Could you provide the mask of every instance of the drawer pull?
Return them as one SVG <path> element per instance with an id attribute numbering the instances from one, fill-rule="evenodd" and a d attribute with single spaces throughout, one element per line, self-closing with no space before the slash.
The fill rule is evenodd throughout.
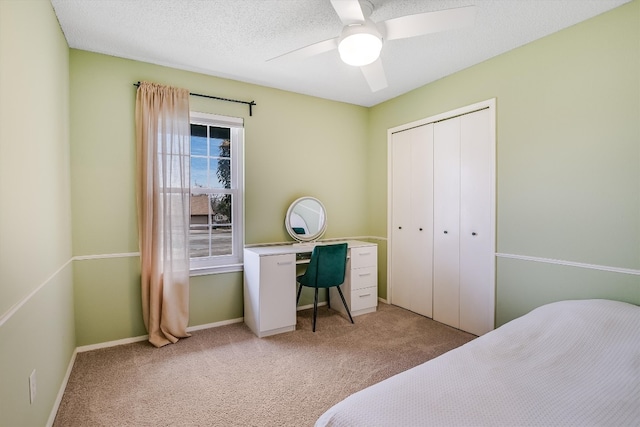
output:
<path id="1" fill-rule="evenodd" d="M 359 253 L 359 256 L 367 256 L 371 254 L 371 252 L 363 252 Z"/>
<path id="2" fill-rule="evenodd" d="M 360 297 L 366 297 L 371 295 L 371 293 L 366 293 L 368 294 L 362 294 L 358 296 Z"/>
<path id="3" fill-rule="evenodd" d="M 369 276 L 371 275 L 370 271 L 369 273 L 359 273 L 360 278 L 361 277 Z"/>
<path id="4" fill-rule="evenodd" d="M 289 261 L 285 262 L 277 262 L 278 265 L 289 265 L 293 263 L 293 261 Z"/>

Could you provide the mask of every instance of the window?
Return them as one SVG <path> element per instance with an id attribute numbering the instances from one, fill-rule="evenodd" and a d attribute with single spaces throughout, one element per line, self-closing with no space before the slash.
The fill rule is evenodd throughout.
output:
<path id="1" fill-rule="evenodd" d="M 242 119 L 191 112 L 190 215 L 190 262 L 192 275 L 240 270 L 242 262 L 243 240 L 243 156 L 242 152 L 244 136 Z"/>

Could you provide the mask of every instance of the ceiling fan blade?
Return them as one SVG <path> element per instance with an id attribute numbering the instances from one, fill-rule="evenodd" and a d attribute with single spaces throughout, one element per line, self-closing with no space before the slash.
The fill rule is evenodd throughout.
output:
<path id="1" fill-rule="evenodd" d="M 377 24 L 385 36 L 385 40 L 392 40 L 413 37 L 443 31 L 460 28 L 473 25 L 476 14 L 476 6 L 469 6 L 465 7 L 436 11 L 404 16 L 387 20 Z"/>
<path id="2" fill-rule="evenodd" d="M 364 22 L 365 18 L 358 0 L 330 0 L 333 7 L 340 19 L 344 25 L 348 25 L 356 23 L 360 23 Z"/>
<path id="3" fill-rule="evenodd" d="M 369 85 L 372 92 L 376 92 L 387 87 L 388 86 L 387 81 L 382 62 L 380 58 L 379 58 L 371 64 L 360 67 L 361 70 L 366 80 Z"/>
<path id="4" fill-rule="evenodd" d="M 338 37 L 334 38 L 315 43 L 286 53 L 273 58 L 267 60 L 267 62 L 275 60 L 284 59 L 284 58 L 293 60 L 298 59 L 303 59 L 326 52 L 337 48 L 338 41 Z"/>

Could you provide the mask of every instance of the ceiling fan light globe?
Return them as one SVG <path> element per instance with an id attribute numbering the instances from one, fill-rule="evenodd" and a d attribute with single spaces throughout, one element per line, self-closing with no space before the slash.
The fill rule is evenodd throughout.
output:
<path id="1" fill-rule="evenodd" d="M 342 61 L 349 65 L 356 66 L 363 66 L 373 63 L 379 57 L 382 46 L 382 40 L 374 34 L 363 32 L 348 35 L 341 40 L 339 44 L 338 49 Z"/>

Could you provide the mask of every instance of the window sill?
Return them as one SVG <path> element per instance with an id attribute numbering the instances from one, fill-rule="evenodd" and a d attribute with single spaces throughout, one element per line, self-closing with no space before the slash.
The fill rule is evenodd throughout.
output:
<path id="1" fill-rule="evenodd" d="M 239 272 L 243 271 L 243 264 L 232 264 L 230 265 L 212 266 L 193 269 L 190 270 L 190 277 L 217 274 L 221 274 L 235 272 Z"/>

